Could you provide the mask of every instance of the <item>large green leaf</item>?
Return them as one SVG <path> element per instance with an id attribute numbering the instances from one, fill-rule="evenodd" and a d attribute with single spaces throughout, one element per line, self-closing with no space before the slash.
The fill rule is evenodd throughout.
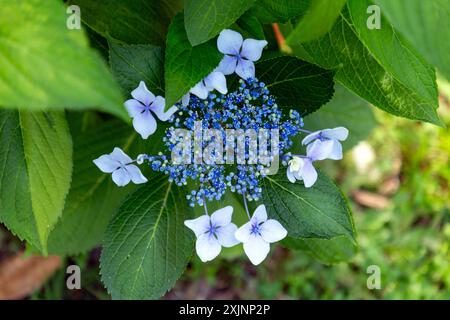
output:
<path id="1" fill-rule="evenodd" d="M 166 0 L 162 1 L 158 0 L 104 0 L 100 1 L 84 0 L 70 0 L 69 2 L 80 7 L 82 20 L 90 27 L 105 37 L 112 38 L 131 44 L 151 44 L 160 46 L 164 46 L 168 26 L 173 16 L 183 8 L 183 1 L 179 0 Z"/>
<path id="2" fill-rule="evenodd" d="M 262 199 L 267 209 L 269 217 L 276 219 L 287 229 L 290 240 L 285 244 L 298 248 L 312 248 L 316 246 L 316 250 L 307 250 L 323 262 L 330 262 L 341 257 L 348 257 L 348 252 L 354 252 L 356 248 L 355 231 L 350 209 L 347 202 L 342 193 L 330 179 L 320 172 L 317 180 L 313 187 L 305 188 L 301 182 L 293 183 L 289 182 L 284 171 L 275 175 L 266 177 L 263 181 L 263 195 Z M 334 250 L 329 252 L 328 256 L 323 253 L 329 250 Z"/>
<path id="3" fill-rule="evenodd" d="M 278 105 L 292 108 L 297 110 L 303 115 L 310 113 L 329 101 L 333 95 L 334 89 L 333 72 L 323 69 L 312 64 L 301 60 L 295 57 L 285 56 L 259 61 L 256 66 L 258 78 L 266 84 L 271 93 L 276 97 Z"/>
<path id="4" fill-rule="evenodd" d="M 334 24 L 347 0 L 335 0 L 331 1 L 327 0 L 312 0 L 311 5 L 300 21 L 286 40 L 289 45 L 290 39 L 294 39 L 296 43 L 300 42 L 301 43 L 320 38 L 329 32 Z"/>
<path id="5" fill-rule="evenodd" d="M 280 22 L 284 23 L 305 13 L 309 6 L 312 0 L 258 0 L 255 4 L 254 8 L 252 8 L 253 13 L 259 18 L 261 22 L 265 23 Z"/>
<path id="6" fill-rule="evenodd" d="M 110 53 L 110 62 L 113 73 L 126 94 L 130 94 L 131 91 L 137 87 L 140 81 L 144 81 L 151 92 L 156 95 L 164 95 L 164 71 L 163 52 L 161 48 L 151 45 L 125 45 L 109 41 Z"/>
<path id="7" fill-rule="evenodd" d="M 404 37 L 410 41 L 415 47 L 427 60 L 431 64 L 435 65 L 443 74 L 450 81 L 450 40 L 450 30 L 449 26 L 450 16 L 450 0 L 394 0 L 375 0 L 381 9 L 381 13 L 386 16 L 394 27 L 401 32 Z M 386 27 L 382 24 L 382 28 Z"/>
<path id="8" fill-rule="evenodd" d="M 193 250 L 193 234 L 183 223 L 185 219 L 191 217 L 192 209 L 188 206 L 184 193 L 174 185 L 168 182 L 167 176 L 158 175 L 127 198 L 110 224 L 107 231 L 103 251 L 101 257 L 101 269 L 102 279 L 113 299 L 152 299 L 160 297 L 173 286 L 184 270 Z"/>
<path id="9" fill-rule="evenodd" d="M 375 2 L 371 0 L 348 0 L 348 6 L 350 15 L 359 38 L 377 61 L 400 83 L 414 92 L 429 106 L 438 106 L 438 92 L 434 68 L 425 62 L 423 58 L 385 19 L 381 19 L 382 28 L 372 30 L 367 27 L 367 15 L 365 14 L 368 7 Z"/>
<path id="10" fill-rule="evenodd" d="M 212 40 L 198 46 L 192 47 L 187 37 L 184 27 L 184 19 L 182 14 L 178 14 L 173 20 L 169 28 L 166 52 L 165 57 L 165 76 L 166 110 L 174 104 L 196 84 L 205 77 L 217 67 L 223 55 L 218 50 L 216 46 L 216 42 Z"/>
<path id="11" fill-rule="evenodd" d="M 77 135 L 73 133 L 74 145 L 74 169 L 72 183 L 61 218 L 49 236 L 49 252 L 57 254 L 75 254 L 86 251 L 101 243 L 107 226 L 113 215 L 117 210 L 122 200 L 131 192 L 135 190 L 135 186 L 131 184 L 125 187 L 119 187 L 112 182 L 111 175 L 102 173 L 91 161 L 100 155 L 110 153 L 114 147 L 119 147 L 132 157 L 136 157 L 139 153 L 156 154 L 162 149 L 162 136 L 166 130 L 162 126 L 146 141 L 141 140 L 131 127 L 117 121 L 109 121 L 95 128 L 86 130 Z M 143 166 L 142 171 L 148 177 L 155 174 L 150 169 Z"/>
<path id="12" fill-rule="evenodd" d="M 66 26 L 67 15 L 63 4 L 58 1 L 19 0 L 2 2 L 0 14 L 0 106 L 28 110 L 60 109 L 67 108 L 79 109 L 96 108 L 123 118 L 127 119 L 127 113 L 123 106 L 119 86 L 115 83 L 106 66 L 97 53 L 89 48 L 87 40 L 82 30 L 69 30 Z"/>
<path id="13" fill-rule="evenodd" d="M 327 104 L 315 112 L 307 116 L 304 120 L 306 129 L 314 131 L 326 128 L 331 128 L 343 126 L 349 129 L 349 135 L 347 140 L 342 143 L 345 150 L 347 150 L 355 145 L 360 141 L 365 139 L 376 125 L 376 121 L 372 109 L 367 102 L 357 96 L 340 85 L 337 85 L 335 94 L 332 100 Z"/>
<path id="14" fill-rule="evenodd" d="M 65 117 L 63 112 L 32 113 L 24 111 L 0 110 L 0 173 L 0 219 L 13 233 L 26 240 L 45 253 L 47 245 L 47 238 L 62 212 L 66 196 L 70 185 L 72 169 L 72 141 Z"/>
<path id="15" fill-rule="evenodd" d="M 383 110 L 392 114 L 412 119 L 425 121 L 437 124 L 442 124 L 436 112 L 437 104 L 430 104 L 429 100 L 404 85 L 391 73 L 382 66 L 374 57 L 365 45 L 360 41 L 346 10 L 345 10 L 330 32 L 321 39 L 303 44 L 303 48 L 309 56 L 302 54 L 302 58 L 307 58 L 324 68 L 336 70 L 335 79 L 361 97 Z"/>
<path id="16" fill-rule="evenodd" d="M 198 45 L 207 41 L 217 35 L 218 33 L 232 24 L 246 11 L 252 6 L 255 0 L 185 0 L 185 9 L 184 13 L 185 27 L 189 41 L 194 46 Z"/>

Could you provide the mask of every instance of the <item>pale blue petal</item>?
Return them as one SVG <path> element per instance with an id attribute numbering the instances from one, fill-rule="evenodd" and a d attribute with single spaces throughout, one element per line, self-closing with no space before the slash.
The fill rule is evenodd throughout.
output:
<path id="1" fill-rule="evenodd" d="M 323 141 L 319 140 L 315 140 L 313 143 L 308 145 L 307 148 L 307 157 L 311 159 L 313 161 L 323 160 L 329 157 L 333 149 L 334 140 L 327 140 Z"/>
<path id="2" fill-rule="evenodd" d="M 227 206 L 225 207 L 220 209 L 214 212 L 211 216 L 211 224 L 214 226 L 225 226 L 231 223 L 233 208 L 232 206 Z"/>
<path id="3" fill-rule="evenodd" d="M 236 69 L 237 65 L 237 58 L 234 56 L 229 56 L 225 55 L 221 61 L 217 69 L 217 70 L 221 72 L 225 75 L 229 75 L 234 73 Z"/>
<path id="4" fill-rule="evenodd" d="M 267 256 L 270 250 L 270 246 L 269 243 L 263 240 L 262 237 L 255 235 L 250 235 L 246 242 L 244 242 L 243 247 L 246 254 L 250 260 L 253 265 L 259 265 Z"/>
<path id="5" fill-rule="evenodd" d="M 296 181 L 295 177 L 294 176 L 293 172 L 290 171 L 290 167 L 288 165 L 287 172 L 287 176 L 288 180 L 292 183 L 295 183 Z"/>
<path id="6" fill-rule="evenodd" d="M 222 94 L 226 94 L 227 92 L 227 86 L 226 79 L 223 73 L 216 71 L 215 71 L 206 77 L 204 81 L 206 86 L 209 90 L 215 89 Z"/>
<path id="7" fill-rule="evenodd" d="M 112 174 L 112 179 L 114 183 L 120 187 L 127 185 L 129 183 L 131 179 L 128 173 L 124 168 L 122 168 L 115 170 Z"/>
<path id="8" fill-rule="evenodd" d="M 221 53 L 231 55 L 235 55 L 239 54 L 241 47 L 243 43 L 243 39 L 240 33 L 237 32 L 229 29 L 224 29 L 219 35 L 217 42 L 218 49 Z"/>
<path id="9" fill-rule="evenodd" d="M 300 173 L 303 179 L 305 187 L 308 188 L 312 186 L 313 186 L 317 179 L 317 172 L 312 163 L 309 159 L 306 159 Z"/>
<path id="10" fill-rule="evenodd" d="M 273 219 L 269 219 L 261 225 L 261 236 L 266 242 L 271 243 L 276 242 L 281 240 L 287 236 L 287 230 L 277 221 Z"/>
<path id="11" fill-rule="evenodd" d="M 179 109 L 174 105 L 161 115 L 159 118 L 162 121 L 166 121 Z"/>
<path id="12" fill-rule="evenodd" d="M 343 157 L 342 147 L 341 143 L 337 140 L 331 140 L 333 144 L 332 150 L 328 156 L 328 159 L 337 160 L 341 160 Z"/>
<path id="13" fill-rule="evenodd" d="M 184 107 L 188 106 L 188 105 L 190 101 L 190 94 L 189 92 L 183 96 L 181 102 L 183 107 L 184 105 Z"/>
<path id="14" fill-rule="evenodd" d="M 232 223 L 228 224 L 228 225 L 218 228 L 217 233 L 217 237 L 220 244 L 225 247 L 232 247 L 240 242 L 236 239 L 235 234 L 236 230 L 238 229 L 236 225 Z"/>
<path id="15" fill-rule="evenodd" d="M 333 139 L 343 141 L 347 139 L 349 132 L 345 127 L 339 127 L 332 129 L 328 129 L 322 130 L 322 136 L 329 139 Z"/>
<path id="16" fill-rule="evenodd" d="M 315 140 L 319 138 L 320 136 L 321 131 L 317 131 L 307 135 L 302 141 L 302 144 L 305 145 L 306 145 Z"/>
<path id="17" fill-rule="evenodd" d="M 140 184 L 145 183 L 148 181 L 146 177 L 142 175 L 142 174 L 139 168 L 135 165 L 127 165 L 125 168 L 128 172 L 132 182 L 135 184 Z"/>
<path id="18" fill-rule="evenodd" d="M 112 159 L 114 159 L 122 164 L 127 164 L 133 161 L 132 160 L 132 159 L 119 148 L 117 147 L 115 147 L 110 155 Z"/>
<path id="19" fill-rule="evenodd" d="M 138 87 L 131 92 L 132 97 L 137 100 L 143 103 L 144 105 L 148 106 L 155 98 L 155 97 L 147 88 L 144 82 L 142 81 L 141 81 Z"/>
<path id="20" fill-rule="evenodd" d="M 252 61 L 256 61 L 260 59 L 262 54 L 263 49 L 268 43 L 268 42 L 264 40 L 246 39 L 243 43 L 241 53 L 241 57 L 243 57 L 247 59 Z"/>
<path id="21" fill-rule="evenodd" d="M 109 155 L 103 155 L 93 161 L 94 163 L 102 172 L 107 173 L 111 173 L 121 166 L 121 163 L 114 159 Z"/>
<path id="22" fill-rule="evenodd" d="M 202 80 L 193 87 L 190 91 L 190 92 L 198 97 L 203 100 L 207 98 L 208 96 L 209 91 Z"/>
<path id="23" fill-rule="evenodd" d="M 150 110 L 155 113 L 157 117 L 161 120 L 162 120 L 161 117 L 164 117 L 165 101 L 165 100 L 163 97 L 159 96 L 157 96 L 151 105 Z"/>
<path id="24" fill-rule="evenodd" d="M 254 78 L 255 74 L 255 67 L 253 62 L 248 60 L 242 59 L 241 58 L 238 62 L 235 72 L 243 79 L 246 80 L 249 78 Z"/>
<path id="25" fill-rule="evenodd" d="M 137 115 L 141 113 L 144 109 L 144 107 L 142 103 L 134 99 L 128 99 L 124 104 L 131 118 L 133 118 Z"/>
<path id="26" fill-rule="evenodd" d="M 258 206 L 254 212 L 253 217 L 252 215 L 251 222 L 253 223 L 256 221 L 258 224 L 263 222 L 267 220 L 267 215 L 266 208 L 264 204 L 262 204 Z"/>
<path id="27" fill-rule="evenodd" d="M 207 234 L 203 234 L 198 237 L 198 238 L 196 242 L 196 250 L 197 254 L 201 260 L 203 262 L 207 262 L 212 260 L 218 256 L 220 254 L 221 250 L 221 246 L 218 240 L 213 236 L 211 236 Z"/>
<path id="28" fill-rule="evenodd" d="M 145 112 L 137 116 L 133 119 L 133 126 L 138 133 L 140 134 L 143 139 L 146 139 L 152 134 L 156 131 L 157 125 L 156 121 L 149 111 L 145 111 Z"/>
<path id="29" fill-rule="evenodd" d="M 185 220 L 184 222 L 185 226 L 192 230 L 195 234 L 197 237 L 205 233 L 209 230 L 210 224 L 210 217 L 207 215 L 203 215 L 195 219 Z"/>
<path id="30" fill-rule="evenodd" d="M 241 242 L 246 242 L 249 238 L 252 230 L 252 226 L 251 222 L 247 222 L 236 230 L 235 235 L 236 239 Z"/>

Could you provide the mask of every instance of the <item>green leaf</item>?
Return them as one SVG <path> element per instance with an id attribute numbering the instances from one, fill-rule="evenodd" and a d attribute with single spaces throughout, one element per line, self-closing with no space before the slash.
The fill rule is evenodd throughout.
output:
<path id="1" fill-rule="evenodd" d="M 185 0 L 185 9 L 184 13 L 185 27 L 189 41 L 194 46 L 198 45 L 207 41 L 216 36 L 219 32 L 233 24 L 240 16 L 252 6 L 255 0 Z"/>
<path id="2" fill-rule="evenodd" d="M 450 21 L 450 0 L 395 0 L 397 1 L 376 0 L 376 2 L 381 8 L 381 13 L 387 17 L 391 23 L 427 60 L 431 64 L 435 65 L 443 74 L 450 81 L 450 41 L 450 29 L 447 22 Z"/>
<path id="3" fill-rule="evenodd" d="M 173 20 L 169 28 L 165 60 L 165 77 L 166 109 L 170 108 L 175 103 L 194 86 L 216 68 L 220 62 L 223 55 L 218 50 L 216 46 L 216 41 L 212 40 L 198 46 L 192 47 L 187 37 L 184 27 L 184 19 L 182 14 L 178 14 Z"/>
<path id="4" fill-rule="evenodd" d="M 321 247 L 320 251 L 314 253 L 324 261 L 331 262 L 332 257 L 326 257 L 324 253 L 326 247 L 339 249 L 340 244 L 334 243 L 335 238 L 347 238 L 352 247 L 356 247 L 355 232 L 351 212 L 346 200 L 341 192 L 331 180 L 319 171 L 318 179 L 312 188 L 305 188 L 301 182 L 293 183 L 289 182 L 284 170 L 276 175 L 266 177 L 263 181 L 263 194 L 262 199 L 267 209 L 269 217 L 276 219 L 286 228 L 290 237 L 295 239 L 296 247 Z M 334 250 L 333 256 L 343 256 L 338 250 Z M 334 240 L 328 242 L 319 240 L 321 239 Z M 348 251 L 347 245 L 343 251 Z"/>
<path id="5" fill-rule="evenodd" d="M 323 69 L 312 64 L 301 60 L 295 57 L 283 56 L 274 58 L 261 61 L 256 64 L 257 74 L 259 79 L 266 84 L 272 95 L 276 97 L 278 105 L 295 109 L 303 115 L 313 112 L 332 98 L 334 91 L 333 72 Z"/>
<path id="6" fill-rule="evenodd" d="M 64 202 L 70 185 L 72 169 L 72 141 L 65 117 L 63 112 L 32 113 L 24 111 L 0 110 L 0 169 L 0 219 L 13 233 L 29 242 L 35 247 L 46 254 L 47 240 L 48 236 L 61 214 L 64 206 Z"/>
<path id="7" fill-rule="evenodd" d="M 108 38 L 113 38 L 129 44 L 151 44 L 164 47 L 168 25 L 175 14 L 181 11 L 183 6 L 183 1 L 179 0 L 150 1 L 146 0 L 104 0 L 100 1 L 84 0 L 70 0 L 69 2 L 80 7 L 82 20 L 91 28 L 102 35 Z"/>
<path id="8" fill-rule="evenodd" d="M 167 176 L 157 174 L 147 184 L 140 188 L 126 199 L 120 208 L 118 213 L 111 222 L 106 233 L 105 243 L 101 258 L 101 269 L 102 279 L 113 299 L 154 299 L 160 297 L 173 286 L 184 270 L 192 253 L 193 247 L 193 234 L 183 223 L 185 219 L 190 218 L 193 210 L 188 206 L 184 193 L 174 185 L 168 182 Z"/>
<path id="9" fill-rule="evenodd" d="M 164 71 L 163 52 L 161 48 L 151 45 L 124 45 L 109 41 L 110 51 L 110 62 L 113 73 L 126 94 L 129 95 L 131 91 L 135 89 L 141 80 L 145 82 L 149 90 L 156 95 L 164 95 Z"/>
<path id="10" fill-rule="evenodd" d="M 80 109 L 93 108 L 116 115 L 125 119 L 129 118 L 124 107 L 119 87 L 114 81 L 105 64 L 101 59 L 98 53 L 88 47 L 88 43 L 83 31 L 77 30 L 69 30 L 66 26 L 67 15 L 63 4 L 58 1 L 18 0 L 3 3 L 0 15 L 0 106 L 10 108 L 16 108 L 33 111 L 49 109 L 61 109 L 65 108 Z"/>
<path id="11" fill-rule="evenodd" d="M 263 27 L 257 17 L 251 13 L 251 9 L 245 13 L 236 21 L 236 25 L 241 29 L 244 38 L 250 37 L 251 38 L 263 40 L 265 37 Z"/>
<path id="12" fill-rule="evenodd" d="M 252 10 L 262 23 L 268 23 L 279 22 L 283 23 L 287 22 L 291 19 L 298 17 L 305 13 L 309 7 L 312 0 L 258 0 Z"/>
<path id="13" fill-rule="evenodd" d="M 359 38 L 377 61 L 388 72 L 399 82 L 404 86 L 413 92 L 424 101 L 427 106 L 438 108 L 438 92 L 434 68 L 426 62 L 423 58 L 389 23 L 386 19 L 382 18 L 381 21 L 382 28 L 370 30 L 367 26 L 367 16 L 366 9 L 374 3 L 370 0 L 349 0 L 348 5 L 350 15 Z"/>
<path id="14" fill-rule="evenodd" d="M 367 102 L 352 93 L 340 85 L 337 85 L 334 97 L 329 103 L 322 107 L 317 111 L 304 118 L 305 126 L 308 130 L 314 131 L 326 128 L 331 128 L 343 126 L 349 129 L 349 136 L 347 140 L 342 143 L 345 151 L 354 146 L 360 141 L 365 139 L 377 124 L 372 110 Z"/>
<path id="15" fill-rule="evenodd" d="M 359 39 L 353 25 L 349 19 L 347 10 L 345 10 L 328 35 L 316 41 L 306 42 L 303 46 L 311 61 L 327 69 L 336 69 L 335 79 L 346 87 L 374 105 L 385 111 L 395 115 L 417 120 L 427 121 L 436 124 L 442 124 L 436 112 L 437 105 L 431 104 L 416 92 L 406 87 L 391 73 L 382 66 Z"/>
<path id="16" fill-rule="evenodd" d="M 312 0 L 311 6 L 294 29 L 286 40 L 289 45 L 290 39 L 294 39 L 294 43 L 301 43 L 320 38 L 329 32 L 332 28 L 341 11 L 347 0 L 335 0 L 331 1 L 327 0 Z"/>
<path id="17" fill-rule="evenodd" d="M 162 137 L 166 128 L 161 127 L 146 141 L 141 140 L 131 127 L 117 121 L 109 121 L 97 127 L 83 131 L 77 135 L 73 133 L 74 147 L 74 169 L 72 183 L 61 218 L 49 236 L 49 252 L 53 254 L 76 254 L 87 251 L 102 242 L 107 225 L 118 208 L 123 199 L 135 189 L 135 185 L 131 184 L 125 187 L 119 187 L 112 182 L 111 175 L 102 173 L 92 162 L 98 156 L 112 152 L 114 147 L 119 147 L 132 157 L 136 157 L 140 153 L 156 154 L 162 147 Z M 148 168 L 147 172 L 143 170 L 144 175 L 149 177 L 155 173 Z"/>

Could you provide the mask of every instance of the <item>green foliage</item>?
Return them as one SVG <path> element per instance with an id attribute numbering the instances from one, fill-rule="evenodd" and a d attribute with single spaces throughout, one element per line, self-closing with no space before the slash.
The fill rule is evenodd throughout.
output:
<path id="1" fill-rule="evenodd" d="M 243 33 L 244 38 L 249 37 L 256 39 L 262 40 L 266 38 L 264 32 L 263 27 L 257 16 L 253 14 L 251 10 L 250 10 L 245 13 L 236 21 L 236 25 L 240 28 Z"/>
<path id="2" fill-rule="evenodd" d="M 89 108 L 94 108 L 127 119 L 127 114 L 122 105 L 122 99 L 119 88 L 113 80 L 104 63 L 97 54 L 90 49 L 83 32 L 70 30 L 66 26 L 67 17 L 64 6 L 56 1 L 19 0 L 2 3 L 0 18 L 0 76 L 2 80 L 0 84 L 0 103 L 1 107 L 16 108 L 33 111 L 39 110 L 71 108 L 79 110 Z"/>
<path id="3" fill-rule="evenodd" d="M 412 119 L 422 120 L 436 124 L 441 124 L 436 111 L 438 106 L 437 101 L 431 101 L 426 97 L 404 85 L 392 72 L 384 67 L 360 39 L 346 9 L 331 31 L 321 39 L 303 44 L 303 46 L 311 61 L 326 69 L 336 69 L 335 79 L 349 89 L 376 106 L 392 114 Z M 409 61 L 397 61 L 404 68 L 410 68 Z M 399 51 L 408 49 L 398 47 L 396 54 L 401 57 L 407 54 L 402 55 Z M 373 37 L 379 37 L 381 33 L 374 33 Z M 437 84 L 433 83 L 434 89 Z"/>
<path id="4" fill-rule="evenodd" d="M 392 25 L 427 59 L 428 63 L 435 65 L 443 74 L 450 81 L 450 57 L 448 53 L 450 52 L 450 28 L 448 28 L 448 22 L 450 19 L 450 0 L 434 0 L 430 1 L 412 0 L 398 0 L 394 1 L 384 0 L 376 0 L 376 3 L 380 6 L 382 14 L 386 15 Z"/>
<path id="5" fill-rule="evenodd" d="M 352 253 L 356 250 L 355 232 L 350 210 L 346 200 L 335 184 L 320 171 L 317 182 L 310 188 L 306 188 L 300 183 L 293 184 L 287 180 L 284 171 L 275 175 L 266 177 L 263 184 L 263 201 L 266 206 L 269 216 L 279 221 L 286 228 L 291 239 L 284 244 L 304 249 L 318 258 L 327 262 L 336 262 L 340 258 L 350 258 Z M 319 241 L 325 239 L 329 241 Z"/>
<path id="6" fill-rule="evenodd" d="M 270 91 L 277 99 L 278 105 L 298 110 L 300 114 L 305 115 L 314 111 L 330 100 L 334 92 L 333 72 L 323 69 L 294 57 L 283 56 L 275 58 L 264 60 L 256 64 L 259 79 L 265 83 Z"/>
<path id="7" fill-rule="evenodd" d="M 348 139 L 342 142 L 344 150 L 348 150 L 354 146 L 360 141 L 366 139 L 369 134 L 377 125 L 372 109 L 368 107 L 368 103 L 363 100 L 340 85 L 337 85 L 335 94 L 332 100 L 315 112 L 305 117 L 304 121 L 310 131 L 314 131 L 326 128 L 332 128 L 342 126 L 347 128 L 350 133 Z"/>
<path id="8" fill-rule="evenodd" d="M 255 15 L 259 18 L 261 22 L 266 23 L 279 22 L 283 23 L 287 22 L 291 19 L 296 18 L 302 15 L 308 8 L 312 0 L 258 0 L 252 9 Z"/>
<path id="9" fill-rule="evenodd" d="M 79 6 L 81 10 L 81 18 L 89 27 L 105 37 L 114 39 L 131 44 L 151 44 L 159 46 L 164 46 L 168 26 L 174 15 L 182 9 L 183 0 L 166 0 L 162 1 L 156 0 L 129 0 L 125 1 L 121 0 L 105 0 L 101 1 L 79 0 L 70 0 L 69 3 Z"/>
<path id="10" fill-rule="evenodd" d="M 66 195 L 70 187 L 72 168 L 72 141 L 65 117 L 63 112 L 32 113 L 24 111 L 0 110 L 0 166 L 2 170 L 0 174 L 0 221 L 6 224 L 11 231 L 45 253 L 47 249 L 47 238 L 62 212 Z"/>
<path id="11" fill-rule="evenodd" d="M 145 299 L 158 298 L 173 286 L 184 270 L 193 250 L 193 239 L 192 232 L 185 227 L 183 222 L 193 214 L 186 201 L 184 194 L 175 186 L 167 181 L 165 175 L 159 175 L 154 177 L 144 186 L 140 188 L 126 199 L 120 208 L 118 213 L 111 222 L 106 233 L 104 246 L 101 258 L 101 272 L 103 281 L 114 299 Z"/>
<path id="12" fill-rule="evenodd" d="M 219 32 L 233 24 L 240 16 L 252 6 L 255 0 L 185 0 L 185 11 L 184 13 L 185 27 L 189 41 L 194 46 L 201 44 L 216 36 Z"/>
<path id="13" fill-rule="evenodd" d="M 165 59 L 165 76 L 166 110 L 174 104 L 196 84 L 205 77 L 217 67 L 223 55 L 217 50 L 216 41 L 212 40 L 198 46 L 192 47 L 187 37 L 184 27 L 184 20 L 183 15 L 179 14 L 173 19 L 169 29 Z"/>

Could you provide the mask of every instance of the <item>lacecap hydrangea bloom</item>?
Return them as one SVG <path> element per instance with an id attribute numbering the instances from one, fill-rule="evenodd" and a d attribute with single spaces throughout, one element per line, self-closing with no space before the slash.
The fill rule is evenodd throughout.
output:
<path id="1" fill-rule="evenodd" d="M 257 79 L 254 62 L 260 60 L 264 48 L 267 44 L 266 40 L 243 39 L 242 35 L 232 30 L 223 30 L 217 38 L 218 51 L 225 54 L 219 65 L 187 92 L 183 93 L 181 100 L 165 112 L 165 99 L 150 92 L 142 80 L 131 94 L 132 98 L 124 103 L 133 121 L 133 126 L 143 139 L 148 139 L 156 130 L 158 121 L 167 121 L 170 125 L 163 138 L 165 149 L 156 154 L 140 154 L 134 161 L 117 148 L 109 155 L 104 155 L 93 161 L 104 173 L 112 173 L 113 182 L 122 187 L 131 181 L 136 184 L 148 182 L 136 165 L 149 165 L 153 171 L 166 174 L 170 182 L 186 188 L 186 200 L 192 206 L 203 206 L 205 214 L 194 219 L 186 220 L 185 224 L 196 236 L 196 252 L 203 263 L 212 260 L 220 254 L 222 247 L 232 247 L 242 242 L 244 251 L 254 265 L 260 264 L 269 254 L 270 244 L 282 240 L 288 233 L 285 227 L 278 221 L 269 217 L 264 204 L 260 203 L 252 216 L 248 209 L 247 201 L 262 202 L 262 179 L 273 173 L 274 165 L 280 162 L 287 166 L 286 179 L 293 183 L 300 181 L 309 189 L 317 181 L 317 172 L 312 163 L 327 159 L 338 160 L 342 158 L 342 142 L 348 137 L 348 130 L 342 127 L 312 132 L 304 129 L 303 116 L 294 110 L 286 112 L 278 107 L 276 99 L 265 84 Z M 227 206 L 208 215 L 208 202 L 221 200 L 227 192 L 237 193 L 242 199 L 249 222 L 239 227 L 232 222 L 233 207 Z M 292 153 L 293 139 L 304 133 L 308 134 L 301 143 L 307 147 L 305 155 Z M 229 91 L 226 76 L 235 73 L 240 79 L 235 89 Z M 266 141 L 271 146 L 266 148 L 261 146 L 261 141 Z M 248 132 L 255 133 L 256 139 L 246 136 Z M 225 142 L 225 149 L 219 148 Z M 256 140 L 260 146 L 253 145 Z"/>

